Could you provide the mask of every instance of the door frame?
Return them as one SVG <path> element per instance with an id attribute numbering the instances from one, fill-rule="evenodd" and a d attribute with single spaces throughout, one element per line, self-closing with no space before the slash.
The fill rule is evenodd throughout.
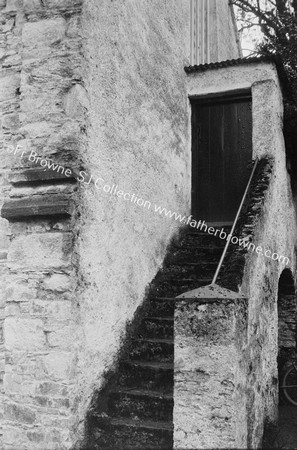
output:
<path id="1" fill-rule="evenodd" d="M 252 91 L 251 87 L 246 88 L 240 88 L 232 90 L 209 93 L 190 95 L 188 97 L 190 108 L 190 163 L 191 170 L 190 171 L 190 209 L 192 214 L 193 209 L 192 200 L 192 192 L 193 186 L 192 171 L 193 163 L 192 159 L 193 155 L 193 145 L 192 112 L 193 111 L 192 106 L 194 104 L 207 105 L 224 103 L 244 100 L 253 102 Z M 214 225 L 219 226 L 223 224 L 226 225 L 232 225 L 234 222 L 213 222 L 209 221 L 207 225 Z M 253 119 L 253 106 L 252 108 L 252 121 Z M 253 154 L 253 148 L 252 151 Z"/>

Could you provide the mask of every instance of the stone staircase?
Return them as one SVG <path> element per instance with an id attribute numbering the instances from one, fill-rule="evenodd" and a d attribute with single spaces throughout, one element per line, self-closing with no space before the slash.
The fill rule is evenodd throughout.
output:
<path id="1" fill-rule="evenodd" d="M 120 359 L 117 372 L 97 398 L 88 414 L 87 423 L 87 436 L 84 448 L 88 450 L 111 449 L 118 450 L 127 449 L 173 449 L 173 396 L 174 326 L 174 297 L 184 292 L 210 283 L 220 258 L 225 241 L 202 232 L 186 230 L 177 242 L 172 243 L 165 259 L 163 267 L 152 282 L 148 297 L 124 353 Z"/>

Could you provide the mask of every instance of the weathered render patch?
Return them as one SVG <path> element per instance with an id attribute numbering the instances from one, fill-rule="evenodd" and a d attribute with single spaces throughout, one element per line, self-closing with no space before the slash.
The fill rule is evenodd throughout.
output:
<path id="1" fill-rule="evenodd" d="M 88 115 L 89 121 L 88 133 L 89 141 L 84 163 L 87 172 L 103 178 L 108 185 L 119 185 L 123 191 L 133 193 L 137 196 L 185 213 L 189 212 L 189 170 L 187 101 L 183 63 L 186 53 L 184 38 L 188 19 L 188 2 L 138 2 L 131 0 L 124 3 L 114 2 L 99 2 L 92 0 L 85 3 L 84 26 L 86 66 L 85 78 L 87 91 L 91 99 Z M 80 425 L 83 420 L 94 391 L 103 385 L 105 374 L 114 365 L 124 337 L 127 322 L 131 321 L 138 306 L 142 303 L 148 283 L 152 280 L 163 260 L 167 244 L 177 228 L 177 224 L 140 207 L 110 196 L 92 186 L 82 185 L 82 217 L 79 241 L 80 264 L 82 280 L 80 297 L 82 325 L 81 349 L 78 364 L 80 373 L 78 398 Z"/>

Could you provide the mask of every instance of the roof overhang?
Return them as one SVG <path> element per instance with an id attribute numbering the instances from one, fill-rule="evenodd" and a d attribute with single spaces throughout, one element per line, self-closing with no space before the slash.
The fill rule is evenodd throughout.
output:
<path id="1" fill-rule="evenodd" d="M 264 55 L 259 57 L 249 57 L 229 60 L 213 63 L 190 66 L 185 67 L 184 70 L 188 75 L 206 72 L 207 71 L 217 70 L 232 67 L 240 66 L 244 66 L 248 65 L 253 66 L 260 64 L 266 63 L 275 65 L 278 75 L 283 93 L 287 98 L 292 98 L 292 93 L 289 81 L 282 61 L 279 55 Z"/>

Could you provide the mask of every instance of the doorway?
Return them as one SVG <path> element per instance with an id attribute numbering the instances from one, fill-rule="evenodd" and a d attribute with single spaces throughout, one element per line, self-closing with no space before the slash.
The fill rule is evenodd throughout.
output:
<path id="1" fill-rule="evenodd" d="M 252 158 L 252 102 L 250 92 L 241 94 L 218 96 L 210 98 L 191 98 L 192 114 L 192 215 L 199 220 L 204 220 L 209 223 L 226 224 L 233 223 L 238 208 L 245 190 L 251 171 L 248 166 Z"/>

